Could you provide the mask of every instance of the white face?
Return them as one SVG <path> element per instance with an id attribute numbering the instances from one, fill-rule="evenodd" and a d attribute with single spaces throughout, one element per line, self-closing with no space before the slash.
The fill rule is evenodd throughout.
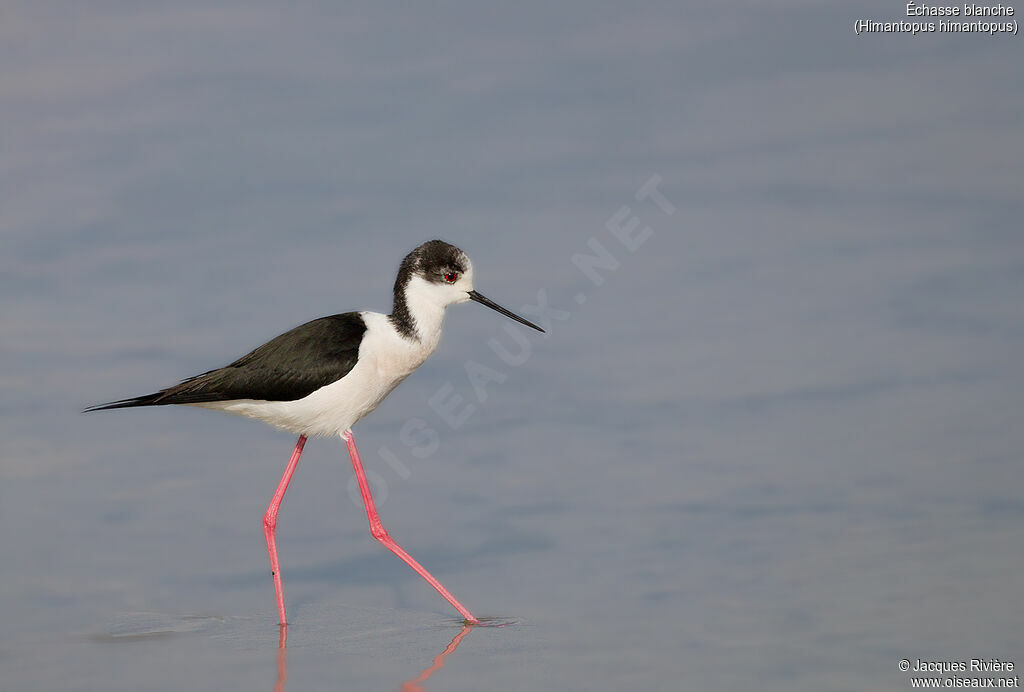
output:
<path id="1" fill-rule="evenodd" d="M 406 288 L 406 298 L 411 303 L 427 303 L 442 307 L 457 303 L 465 302 L 470 300 L 468 293 L 474 289 L 473 282 L 473 268 L 468 258 L 464 258 L 465 272 L 460 272 L 455 268 L 446 268 L 425 275 L 418 272 L 411 278 Z"/>
<path id="2" fill-rule="evenodd" d="M 466 263 L 466 271 L 460 275 L 456 272 L 456 279 L 453 283 L 446 281 L 442 286 L 450 291 L 453 297 L 448 304 L 465 302 L 469 300 L 468 292 L 474 290 L 473 281 L 473 269 L 467 258 Z"/>

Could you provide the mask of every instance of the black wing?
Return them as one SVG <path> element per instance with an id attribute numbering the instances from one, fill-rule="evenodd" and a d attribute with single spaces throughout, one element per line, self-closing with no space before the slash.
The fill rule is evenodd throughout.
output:
<path id="1" fill-rule="evenodd" d="M 286 401 L 301 399 L 314 391 L 343 377 L 354 367 L 366 326 L 361 316 L 353 312 L 315 319 L 278 336 L 227 366 L 189 378 L 179 384 L 151 394 L 89 407 L 86 411 L 142 406 L 197 403 L 243 399 Z"/>

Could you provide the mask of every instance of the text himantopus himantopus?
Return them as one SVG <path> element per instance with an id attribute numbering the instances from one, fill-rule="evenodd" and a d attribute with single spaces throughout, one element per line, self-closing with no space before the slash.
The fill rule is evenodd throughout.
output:
<path id="1" fill-rule="evenodd" d="M 276 515 L 309 435 L 340 435 L 347 445 L 369 521 L 371 534 L 426 580 L 471 624 L 478 620 L 439 582 L 393 540 L 381 524 L 350 427 L 369 413 L 404 379 L 425 361 L 438 346 L 447 305 L 474 300 L 540 332 L 544 330 L 482 296 L 473 289 L 473 267 L 466 253 L 439 239 L 422 244 L 403 259 L 395 282 L 392 314 L 388 315 L 365 311 L 340 314 L 313 320 L 276 337 L 227 366 L 186 379 L 179 384 L 151 394 L 90 407 L 85 411 L 174 404 L 195 405 L 254 418 L 299 435 L 298 441 L 264 516 L 264 529 L 275 589 L 280 624 L 287 623 L 275 538 Z"/>

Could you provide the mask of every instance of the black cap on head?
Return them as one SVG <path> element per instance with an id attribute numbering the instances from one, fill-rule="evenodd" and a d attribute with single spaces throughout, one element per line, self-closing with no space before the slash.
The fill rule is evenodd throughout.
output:
<path id="1" fill-rule="evenodd" d="M 394 289 L 397 296 L 413 275 L 419 274 L 429 281 L 440 283 L 444 281 L 444 274 L 450 271 L 454 271 L 462 275 L 467 269 L 468 259 L 463 251 L 453 245 L 441 240 L 431 240 L 421 245 L 408 254 L 401 262 Z"/>

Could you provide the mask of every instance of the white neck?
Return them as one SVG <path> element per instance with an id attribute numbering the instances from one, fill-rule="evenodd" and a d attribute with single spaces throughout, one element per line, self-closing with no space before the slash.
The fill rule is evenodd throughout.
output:
<path id="1" fill-rule="evenodd" d="M 414 323 L 414 329 L 419 340 L 428 343 L 437 343 L 440 337 L 447 302 L 442 302 L 445 296 L 438 290 L 440 287 L 414 275 L 404 288 L 404 296 L 409 315 Z"/>

